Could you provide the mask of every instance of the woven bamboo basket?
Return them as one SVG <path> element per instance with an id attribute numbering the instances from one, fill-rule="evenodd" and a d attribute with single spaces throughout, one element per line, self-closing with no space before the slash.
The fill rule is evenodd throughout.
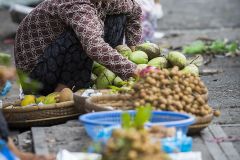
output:
<path id="1" fill-rule="evenodd" d="M 99 96 L 91 97 L 87 99 L 86 100 L 85 108 L 86 112 L 90 113 L 91 112 L 107 111 L 120 110 L 126 110 L 131 109 L 125 102 L 125 105 L 123 101 L 129 99 L 129 96 L 125 95 L 102 95 L 104 96 Z"/>
<path id="2" fill-rule="evenodd" d="M 20 103 L 16 103 L 12 105 L 7 106 L 3 106 L 2 110 L 5 117 L 10 127 L 15 128 L 24 128 L 36 126 L 47 126 L 66 122 L 68 120 L 76 118 L 80 115 L 80 112 L 74 107 L 74 103 L 73 101 L 69 101 L 67 102 L 63 102 L 50 105 L 39 106 L 35 106 L 19 107 Z"/>
<path id="3" fill-rule="evenodd" d="M 86 101 L 88 97 L 83 97 L 82 95 L 85 90 L 81 90 L 75 93 L 74 94 L 73 99 L 74 97 L 74 104 L 77 109 L 80 113 L 88 113 L 87 109 L 86 111 L 86 105 L 85 107 Z M 108 95 L 112 94 L 111 91 L 112 90 L 105 89 L 103 90 L 94 90 L 97 92 L 102 93 L 102 95 Z"/>
<path id="4" fill-rule="evenodd" d="M 108 95 L 104 96 L 91 97 L 86 100 L 85 109 L 88 112 L 110 111 L 115 110 L 123 110 L 134 109 L 128 104 L 127 104 L 125 100 L 132 98 L 126 95 L 117 95 L 111 96 Z M 189 134 L 194 134 L 198 133 L 205 128 L 209 126 L 209 125 L 213 119 L 213 114 L 210 114 L 204 117 L 196 117 L 196 123 L 190 126 L 189 129 Z M 124 103 L 124 107 L 123 105 Z"/>
<path id="5" fill-rule="evenodd" d="M 196 123 L 190 126 L 189 129 L 188 134 L 192 135 L 195 134 L 199 133 L 201 131 L 209 126 L 212 121 L 214 117 L 213 114 L 210 114 L 204 117 L 196 117 Z"/>

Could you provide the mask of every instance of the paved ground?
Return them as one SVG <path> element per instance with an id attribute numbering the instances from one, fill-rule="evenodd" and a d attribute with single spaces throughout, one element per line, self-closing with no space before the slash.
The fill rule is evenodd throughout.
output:
<path id="1" fill-rule="evenodd" d="M 207 29 L 230 28 L 236 28 L 240 27 L 240 1 L 238 0 L 161 0 L 163 7 L 164 12 L 166 16 L 162 19 L 162 23 L 159 28 L 166 30 L 178 30 L 195 29 L 193 30 L 200 29 L 204 30 Z"/>
<path id="2" fill-rule="evenodd" d="M 161 43 L 169 43 L 176 47 L 186 44 L 190 42 L 199 37 L 207 37 L 215 39 L 221 39 L 226 38 L 232 40 L 240 40 L 240 0 L 161 0 L 163 7 L 164 13 L 164 17 L 159 22 L 159 30 L 164 32 L 170 36 L 159 41 Z"/>
<path id="3" fill-rule="evenodd" d="M 157 41 L 160 43 L 169 44 L 177 47 L 190 42 L 199 37 L 207 37 L 217 39 L 222 39 L 227 38 L 233 40 L 240 40 L 240 0 L 161 0 L 165 14 L 164 18 L 159 23 L 159 30 L 164 32 L 168 35 L 163 39 Z M 240 57 L 233 58 L 215 58 L 212 63 L 204 67 L 207 68 L 218 69 L 223 70 L 223 72 L 215 75 L 207 76 L 202 77 L 209 89 L 209 102 L 212 107 L 220 109 L 222 112 L 222 116 L 214 120 L 214 123 L 221 124 L 225 132 L 229 135 L 240 135 L 240 67 Z M 9 53 L 13 53 L 13 46 L 4 44 L 2 40 L 6 35 L 11 35 L 16 29 L 17 25 L 12 23 L 7 12 L 5 11 L 0 11 L 0 19 L 1 23 L 0 30 L 0 51 L 4 51 Z M 234 142 L 235 147 L 240 154 L 240 142 Z M 14 91 L 13 89 L 11 96 L 16 97 L 17 90 L 16 86 Z"/>

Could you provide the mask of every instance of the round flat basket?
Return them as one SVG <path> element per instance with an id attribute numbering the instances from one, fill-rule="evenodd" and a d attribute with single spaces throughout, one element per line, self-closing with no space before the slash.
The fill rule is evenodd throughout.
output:
<path id="1" fill-rule="evenodd" d="M 86 113 L 85 107 L 86 99 L 89 97 L 84 97 L 82 94 L 87 90 L 79 90 L 78 92 L 74 93 L 73 97 L 74 99 L 74 104 L 77 109 L 80 113 Z M 93 90 L 97 93 L 101 93 L 103 95 L 110 95 L 111 90 L 105 89 L 101 90 Z"/>
<path id="2" fill-rule="evenodd" d="M 203 129 L 207 128 L 210 124 L 211 123 L 207 123 L 203 124 L 199 124 L 191 125 L 188 130 L 188 134 L 191 135 L 197 134 L 201 132 Z"/>
<path id="3" fill-rule="evenodd" d="M 210 115 L 207 115 L 203 117 L 196 117 L 196 123 L 190 126 L 188 132 L 188 134 L 192 135 L 195 134 L 199 133 L 199 132 L 208 127 L 213 119 L 214 115 L 213 117 L 213 114 L 208 114 Z"/>
<path id="4" fill-rule="evenodd" d="M 3 108 L 2 110 L 5 117 L 10 127 L 15 128 L 26 128 L 36 126 L 46 126 L 63 123 L 67 121 L 68 120 L 77 118 L 80 114 L 78 110 L 74 107 L 74 103 L 73 101 L 69 101 L 67 102 L 63 102 L 50 105 L 38 106 L 33 106 L 21 107 L 17 106 L 20 104 L 14 106 L 12 105 Z"/>
<path id="5" fill-rule="evenodd" d="M 196 124 L 195 122 L 196 126 L 198 124 L 203 124 L 210 123 L 213 119 L 214 115 L 213 117 L 213 114 L 208 114 L 210 115 L 207 115 L 203 117 L 196 117 Z"/>
<path id="6" fill-rule="evenodd" d="M 91 97 L 86 99 L 85 110 L 87 113 L 103 111 L 123 110 L 128 110 L 133 108 L 128 107 L 128 105 L 124 101 L 130 98 L 129 96 L 125 95 L 105 95 L 103 96 L 99 96 Z"/>

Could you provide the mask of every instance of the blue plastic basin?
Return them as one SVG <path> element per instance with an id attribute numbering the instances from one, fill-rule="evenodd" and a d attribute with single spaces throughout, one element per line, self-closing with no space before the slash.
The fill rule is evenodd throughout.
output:
<path id="1" fill-rule="evenodd" d="M 107 112 L 102 112 L 90 113 L 83 115 L 79 117 L 80 122 L 83 124 L 88 135 L 94 140 L 100 131 L 107 127 L 119 125 L 121 124 L 121 117 L 122 113 L 125 113 L 122 111 L 105 111 Z M 164 111 L 153 111 L 152 113 L 152 117 L 150 121 L 145 125 L 149 127 L 155 125 L 159 125 L 167 127 L 175 127 L 177 130 L 181 130 L 185 135 L 189 129 L 187 128 L 195 122 L 195 118 L 193 116 L 186 114 L 174 112 Z M 136 111 L 125 111 L 125 112 L 129 112 L 132 117 L 134 117 L 136 113 Z"/>

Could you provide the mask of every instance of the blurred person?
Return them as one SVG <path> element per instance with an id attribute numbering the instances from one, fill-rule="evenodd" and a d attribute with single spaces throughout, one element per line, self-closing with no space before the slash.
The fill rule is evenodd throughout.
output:
<path id="1" fill-rule="evenodd" d="M 10 137 L 9 136 L 9 132 L 7 124 L 4 117 L 2 113 L 2 111 L 0 111 L 0 160 L 19 160 L 17 159 L 24 160 L 54 160 L 54 156 L 38 156 L 31 153 L 27 153 L 23 152 L 18 149 L 17 148 Z M 0 66 L 0 85 L 1 89 L 3 89 L 7 81 L 10 80 L 14 79 L 16 74 L 15 68 L 11 68 L 1 65 Z"/>
<path id="2" fill-rule="evenodd" d="M 38 93 L 42 95 L 46 95 L 55 91 L 59 91 L 66 87 L 73 88 L 75 92 L 81 88 L 86 88 L 90 87 L 91 71 L 94 60 L 112 71 L 120 77 L 125 80 L 133 76 L 137 73 L 137 66 L 117 52 L 114 48 L 123 43 L 123 39 L 125 34 L 127 44 L 133 51 L 137 44 L 141 43 L 141 8 L 135 0 L 56 0 L 47 0 L 39 4 L 21 23 L 17 31 L 15 45 L 15 59 L 17 68 L 29 74 L 31 78 L 37 80 L 43 84 L 43 88 Z"/>
<path id="3" fill-rule="evenodd" d="M 142 36 L 144 41 L 151 41 L 151 42 L 158 38 L 161 38 L 163 35 L 163 33 L 159 32 L 156 31 L 158 26 L 157 22 L 158 22 L 159 19 L 163 17 L 163 12 L 160 0 L 137 0 L 139 3 L 142 9 L 142 24 L 143 36 Z"/>
<path id="4" fill-rule="evenodd" d="M 0 99 L 2 95 L 3 96 L 6 96 L 7 94 L 11 89 L 11 86 L 12 88 L 10 81 L 8 80 L 14 78 L 16 73 L 15 68 L 7 67 L 3 65 L 0 65 Z"/>

